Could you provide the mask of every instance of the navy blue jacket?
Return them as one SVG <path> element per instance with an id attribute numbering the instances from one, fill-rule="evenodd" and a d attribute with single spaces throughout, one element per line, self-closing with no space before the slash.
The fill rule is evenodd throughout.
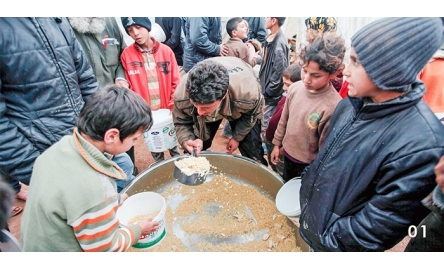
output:
<path id="1" fill-rule="evenodd" d="M 189 17 L 186 18 L 183 30 L 185 35 L 185 43 L 183 59 L 183 69 L 187 72 L 197 63 L 205 59 L 212 57 L 219 56 L 220 52 L 220 44 L 222 43 L 221 24 L 221 17 Z"/>
<path id="2" fill-rule="evenodd" d="M 267 36 L 267 31 L 265 27 L 265 18 L 261 17 L 242 17 L 248 22 L 249 26 L 249 32 L 246 40 L 253 39 L 253 38 L 258 40 L 262 45 L 265 41 L 265 37 Z"/>
<path id="3" fill-rule="evenodd" d="M 177 63 L 179 66 L 183 66 L 183 56 L 184 38 L 182 28 L 182 19 L 179 17 L 156 17 L 155 22 L 160 25 L 164 32 L 166 38 L 163 44 L 167 45 L 174 52 Z"/>
<path id="4" fill-rule="evenodd" d="M 85 98 L 98 89 L 98 84 L 91 67 L 79 44 L 69 23 L 66 18 L 20 18 L 4 17 L 0 21 L 0 170 L 10 175 L 12 179 L 28 185 L 35 159 L 50 146 L 56 142 L 63 136 L 72 133 L 76 118 L 83 106 Z"/>
<path id="5" fill-rule="evenodd" d="M 408 234 L 408 228 L 419 223 L 429 212 L 420 202 L 436 187 L 434 168 L 444 153 L 444 127 L 422 99 L 425 89 L 424 84 L 418 80 L 412 85 L 413 90 L 400 97 L 381 103 L 364 103 L 363 98 L 346 98 L 339 103 L 332 117 L 325 143 L 303 177 L 300 198 L 301 207 L 300 232 L 303 239 L 316 251 L 384 251 L 394 246 Z"/>

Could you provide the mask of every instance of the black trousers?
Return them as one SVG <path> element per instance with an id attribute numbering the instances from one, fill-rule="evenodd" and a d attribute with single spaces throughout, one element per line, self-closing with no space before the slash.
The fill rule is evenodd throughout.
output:
<path id="1" fill-rule="evenodd" d="M 263 164 L 263 165 L 268 166 L 268 163 L 264 157 L 264 151 L 262 147 L 262 140 L 260 136 L 261 129 L 261 125 L 259 120 L 257 120 L 256 123 L 248 134 L 243 140 L 239 142 L 239 150 L 243 156 L 247 157 L 256 161 Z M 213 140 L 218 130 L 219 126 L 223 119 L 214 122 L 206 123 L 207 128 L 210 132 L 210 138 L 203 142 L 203 150 L 210 148 Z M 234 132 L 238 120 L 230 121 L 229 122 L 232 129 Z"/>
<path id="2" fill-rule="evenodd" d="M 302 173 L 304 170 L 309 164 L 296 163 L 292 161 L 284 155 L 284 165 L 283 174 L 282 179 L 283 177 L 284 182 L 286 182 L 294 178 L 295 177 L 299 177 L 303 174 Z"/>

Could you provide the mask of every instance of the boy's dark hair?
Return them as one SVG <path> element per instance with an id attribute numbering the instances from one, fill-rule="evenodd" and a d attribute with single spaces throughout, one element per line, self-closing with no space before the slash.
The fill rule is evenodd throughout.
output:
<path id="1" fill-rule="evenodd" d="M 186 86 L 186 90 L 189 94 L 189 98 L 194 102 L 201 104 L 207 104 L 212 103 L 223 98 L 227 92 L 229 83 L 229 74 L 227 69 L 221 64 L 212 60 L 205 60 L 198 63 L 189 71 Z"/>
<path id="2" fill-rule="evenodd" d="M 98 90 L 94 93 L 86 100 L 85 104 L 76 120 L 76 124 L 78 131 L 83 133 L 98 141 L 103 141 L 106 131 L 112 128 L 117 128 L 120 132 L 120 140 L 122 141 L 129 136 L 135 133 L 140 129 L 147 130 L 152 127 L 153 121 L 151 109 L 145 100 L 141 96 L 126 88 L 112 84 Z"/>
<path id="3" fill-rule="evenodd" d="M 269 18 L 273 18 L 277 19 L 278 23 L 279 28 L 280 27 L 285 23 L 286 17 L 271 17 Z"/>
<path id="4" fill-rule="evenodd" d="M 231 38 L 233 37 L 232 34 L 233 30 L 236 30 L 239 23 L 240 23 L 244 20 L 240 17 L 234 17 L 230 19 L 229 19 L 226 24 L 226 29 L 228 34 Z"/>
<path id="5" fill-rule="evenodd" d="M 344 39 L 334 33 L 325 33 L 315 38 L 312 43 L 301 49 L 300 56 L 300 62 L 301 66 L 308 64 L 311 60 L 319 64 L 319 68 L 331 74 L 335 73 L 338 69 L 344 66 L 343 61 L 346 49 Z"/>
<path id="6" fill-rule="evenodd" d="M 301 80 L 301 70 L 302 68 L 300 64 L 298 63 L 294 63 L 286 68 L 283 72 L 283 74 L 282 76 L 289 79 L 293 83 L 298 81 Z"/>

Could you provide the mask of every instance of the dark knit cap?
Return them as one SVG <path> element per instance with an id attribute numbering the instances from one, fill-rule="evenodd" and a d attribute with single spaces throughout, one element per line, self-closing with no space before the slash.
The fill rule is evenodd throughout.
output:
<path id="1" fill-rule="evenodd" d="M 134 25 L 138 25 L 143 27 L 145 28 L 149 31 L 151 31 L 151 22 L 149 18 L 147 17 L 121 17 L 121 21 L 124 28 L 128 35 L 128 33 L 127 28 Z"/>
<path id="2" fill-rule="evenodd" d="M 356 33 L 351 39 L 351 45 L 354 49 L 361 64 L 370 78 L 377 87 L 383 90 L 407 91 L 416 79 L 418 74 L 440 47 L 443 43 L 443 21 L 439 18 L 411 18 L 407 17 L 397 18 L 390 17 L 377 20 L 365 26 Z"/>

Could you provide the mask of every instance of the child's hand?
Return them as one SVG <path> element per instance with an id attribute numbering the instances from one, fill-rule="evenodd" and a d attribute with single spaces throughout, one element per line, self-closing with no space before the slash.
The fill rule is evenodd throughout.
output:
<path id="1" fill-rule="evenodd" d="M 125 194 L 121 194 L 120 199 L 120 201 L 119 206 L 123 205 L 124 201 L 129 197 L 127 193 L 123 193 Z"/>
<path id="2" fill-rule="evenodd" d="M 273 151 L 271 153 L 270 158 L 273 164 L 276 165 L 277 165 L 280 159 L 279 158 L 280 150 L 279 146 L 274 146 Z"/>
<path id="3" fill-rule="evenodd" d="M 148 218 L 139 222 L 138 224 L 141 228 L 141 234 L 144 235 L 148 235 L 153 232 L 159 228 L 159 225 L 157 221 L 153 221 L 152 218 Z"/>

